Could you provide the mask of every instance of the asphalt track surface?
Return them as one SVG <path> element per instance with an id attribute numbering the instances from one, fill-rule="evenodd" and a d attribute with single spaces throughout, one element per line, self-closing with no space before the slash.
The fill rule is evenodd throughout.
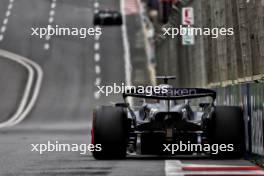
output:
<path id="1" fill-rule="evenodd" d="M 122 98 L 117 95 L 95 98 L 94 93 L 97 89 L 95 84 L 96 78 L 100 78 L 100 85 L 106 85 L 125 82 L 124 58 L 124 50 L 122 42 L 122 32 L 120 27 L 111 27 L 103 28 L 103 35 L 96 41 L 93 36 L 85 39 L 79 39 L 75 37 L 52 37 L 48 42 L 49 48 L 45 49 L 46 40 L 31 36 L 31 27 L 42 27 L 48 24 L 52 0 L 14 0 L 13 5 L 4 34 L 4 39 L 0 43 L 0 48 L 28 58 L 38 63 L 43 68 L 44 77 L 40 95 L 36 105 L 31 113 L 23 123 L 16 126 L 0 130 L 0 176 L 7 176 L 18 175 L 25 176 L 52 175 L 57 176 L 78 175 L 110 175 L 114 176 L 145 175 L 185 175 L 189 172 L 182 173 L 182 164 L 192 164 L 240 166 L 252 166 L 249 162 L 242 160 L 212 160 L 204 158 L 165 158 L 129 156 L 127 160 L 100 161 L 94 160 L 89 152 L 84 156 L 77 152 L 48 152 L 41 154 L 31 151 L 31 144 L 43 143 L 45 144 L 49 141 L 67 143 L 90 144 L 91 109 L 100 104 L 110 104 L 110 101 L 117 101 Z M 0 120 L 4 121 L 14 112 L 21 97 L 27 76 L 25 70 L 17 64 L 4 58 L 0 58 L 0 98 L 1 102 L 0 111 Z M 57 0 L 53 24 L 70 27 L 92 27 L 92 19 L 95 4 L 93 0 Z M 108 8 L 119 9 L 121 3 L 117 0 L 100 0 L 99 8 Z M 5 19 L 7 7 L 11 4 L 9 0 L 0 0 L 0 22 Z M 99 52 L 100 60 L 94 61 L 95 52 Z M 94 42 L 99 42 L 100 49 L 95 51 Z M 101 68 L 98 72 L 97 65 Z"/>

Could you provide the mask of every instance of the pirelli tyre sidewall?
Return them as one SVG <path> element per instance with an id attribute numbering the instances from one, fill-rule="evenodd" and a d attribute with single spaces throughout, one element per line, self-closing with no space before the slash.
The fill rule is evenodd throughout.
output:
<path id="1" fill-rule="evenodd" d="M 126 154 L 126 150 L 128 134 L 127 119 L 125 109 L 121 107 L 103 106 L 99 108 L 97 108 L 94 112 L 92 132 L 92 142 L 94 145 L 99 144 L 101 144 L 102 151 L 94 151 L 93 154 L 94 158 L 99 159 L 120 159 L 125 158 Z"/>
<path id="2" fill-rule="evenodd" d="M 233 144 L 233 146 L 234 150 L 232 151 L 221 151 L 220 150 L 218 154 L 211 154 L 211 156 L 218 159 L 225 158 L 241 158 L 244 156 L 245 150 L 245 128 L 244 123 L 243 112 L 241 108 L 236 106 L 216 106 L 212 115 L 212 117 L 208 125 L 209 125 L 208 132 L 209 142 L 211 145 L 216 144 L 220 144 L 218 145 L 224 144 L 228 145 L 229 144 Z"/>

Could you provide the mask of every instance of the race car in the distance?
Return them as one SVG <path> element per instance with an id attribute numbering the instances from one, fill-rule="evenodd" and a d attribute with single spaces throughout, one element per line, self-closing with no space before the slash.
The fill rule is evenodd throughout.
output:
<path id="1" fill-rule="evenodd" d="M 94 18 L 93 22 L 96 27 L 96 25 L 103 26 L 118 25 L 122 25 L 123 21 L 122 19 L 122 15 L 119 11 L 111 10 L 100 10 L 96 12 L 95 11 Z"/>
<path id="2" fill-rule="evenodd" d="M 243 157 L 245 149 L 245 131 L 244 126 L 243 113 L 240 107 L 232 106 L 215 106 L 216 93 L 214 90 L 197 88 L 174 88 L 168 84 L 168 80 L 174 77 L 158 77 L 164 80 L 164 84 L 158 85 L 163 89 L 168 90 L 165 92 L 155 93 L 148 95 L 138 92 L 137 90 L 123 93 L 125 103 L 118 103 L 114 106 L 102 106 L 95 109 L 93 114 L 92 137 L 92 144 L 101 144 L 102 150 L 92 152 L 95 159 L 118 159 L 125 158 L 127 154 L 150 155 L 204 155 L 219 158 L 236 158 Z M 133 106 L 127 103 L 127 97 L 133 97 L 134 101 Z M 186 150 L 180 150 L 181 144 L 184 144 Z"/>

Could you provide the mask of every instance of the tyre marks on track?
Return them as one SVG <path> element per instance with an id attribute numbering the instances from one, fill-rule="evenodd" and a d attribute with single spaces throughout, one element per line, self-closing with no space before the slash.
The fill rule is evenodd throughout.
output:
<path id="1" fill-rule="evenodd" d="M 9 5 L 8 3 L 7 9 L 5 13 L 5 17 L 2 23 L 0 30 L 0 42 L 1 42 L 3 41 L 5 32 L 6 32 L 9 19 L 10 16 L 12 12 L 14 1 L 15 0 L 9 0 Z"/>

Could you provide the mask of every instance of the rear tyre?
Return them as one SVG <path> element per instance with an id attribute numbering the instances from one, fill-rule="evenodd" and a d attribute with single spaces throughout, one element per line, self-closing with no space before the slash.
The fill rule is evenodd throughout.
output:
<path id="1" fill-rule="evenodd" d="M 215 158 L 239 158 L 243 157 L 245 150 L 245 130 L 242 110 L 240 107 L 232 106 L 219 106 L 215 107 L 215 110 L 212 116 L 212 118 L 209 124 L 209 129 L 208 133 L 209 137 L 209 141 L 212 149 L 212 145 L 218 144 L 218 153 L 214 152 L 211 152 L 211 156 Z M 225 147 L 223 146 L 229 146 L 225 149 L 224 150 Z M 232 149 L 233 147 L 233 151 L 231 151 Z M 219 150 L 221 149 L 222 151 Z"/>
<path id="2" fill-rule="evenodd" d="M 101 145 L 102 150 L 100 151 L 95 151 L 94 150 L 93 155 L 95 159 L 121 159 L 125 158 L 126 154 L 127 138 L 128 134 L 127 121 L 126 114 L 124 108 L 120 107 L 116 107 L 104 106 L 95 110 L 94 113 L 92 132 L 92 143 L 95 145 Z"/>
<path id="3" fill-rule="evenodd" d="M 100 25 L 101 20 L 99 16 L 99 15 L 96 14 L 94 17 L 93 21 L 94 25 L 94 26 L 99 25 Z"/>
<path id="4" fill-rule="evenodd" d="M 119 16 L 117 19 L 117 25 L 122 25 L 123 23 L 122 16 Z"/>

